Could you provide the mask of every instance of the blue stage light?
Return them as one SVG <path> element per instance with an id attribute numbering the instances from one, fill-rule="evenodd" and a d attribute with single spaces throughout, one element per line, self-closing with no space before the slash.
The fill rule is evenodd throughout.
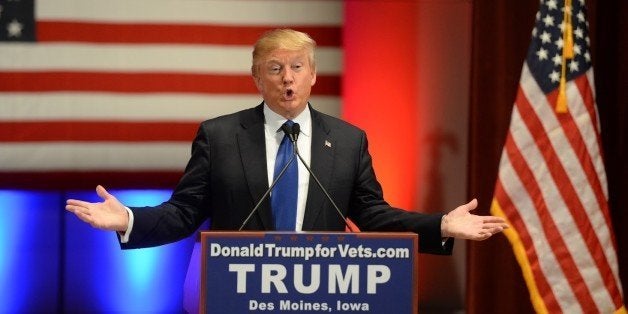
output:
<path id="1" fill-rule="evenodd" d="M 95 202 L 101 201 L 94 191 L 65 193 L 56 191 L 45 192 L 37 191 L 0 190 L 0 272 L 0 313 L 49 313 L 58 312 L 139 313 L 173 313 L 182 311 L 183 285 L 195 235 L 175 243 L 155 248 L 121 251 L 115 233 L 95 229 L 64 210 L 66 197 Z M 144 206 L 155 205 L 168 199 L 171 193 L 167 190 L 122 190 L 110 192 L 128 206 Z"/>
<path id="2" fill-rule="evenodd" d="M 95 230 L 69 213 L 66 217 L 66 251 L 64 308 L 69 311 L 88 311 L 125 313 L 148 312 L 153 313 L 178 312 L 182 310 L 182 298 L 184 280 L 195 236 L 179 242 L 154 248 L 121 251 L 114 232 Z M 123 191 L 109 191 L 127 206 L 146 206 L 158 204 L 168 199 L 171 192 L 163 190 L 127 190 Z M 75 192 L 67 194 L 69 198 L 75 198 L 95 202 L 100 200 L 94 192 Z"/>
<path id="3" fill-rule="evenodd" d="M 59 272 L 60 266 L 59 262 L 60 243 L 61 211 L 58 206 L 63 202 L 58 193 L 50 192 L 39 192 L 12 190 L 0 190 L 0 247 L 0 313 L 58 312 L 59 307 Z"/>

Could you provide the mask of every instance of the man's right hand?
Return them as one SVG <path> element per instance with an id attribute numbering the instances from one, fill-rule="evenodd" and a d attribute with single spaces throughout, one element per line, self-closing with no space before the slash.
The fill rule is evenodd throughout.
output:
<path id="1" fill-rule="evenodd" d="M 98 185 L 96 189 L 97 194 L 103 199 L 103 202 L 96 203 L 92 203 L 79 200 L 69 199 L 67 200 L 65 209 L 75 214 L 78 218 L 96 228 L 121 232 L 126 232 L 129 222 L 129 217 L 125 206 L 121 203 L 112 195 L 108 193 L 104 187 Z"/>

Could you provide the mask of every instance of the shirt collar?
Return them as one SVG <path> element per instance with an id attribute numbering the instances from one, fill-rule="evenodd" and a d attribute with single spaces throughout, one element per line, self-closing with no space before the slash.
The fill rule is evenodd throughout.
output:
<path id="1" fill-rule="evenodd" d="M 265 122 L 267 129 L 279 132 L 281 127 L 287 120 L 287 119 L 271 110 L 266 103 L 264 103 L 263 112 L 264 112 Z M 311 136 L 312 125 L 311 120 L 311 115 L 309 105 L 299 115 L 295 117 L 292 121 L 299 124 L 300 128 L 300 136 L 303 135 L 309 137 Z"/>

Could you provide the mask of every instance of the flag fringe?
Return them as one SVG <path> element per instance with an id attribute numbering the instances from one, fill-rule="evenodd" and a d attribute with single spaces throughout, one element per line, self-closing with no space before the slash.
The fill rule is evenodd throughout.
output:
<path id="1" fill-rule="evenodd" d="M 549 313 L 545 303 L 538 290 L 529 261 L 525 252 L 525 249 L 518 233 L 512 227 L 507 229 L 503 232 L 509 241 L 511 245 L 516 258 L 521 268 L 523 276 L 529 291 L 532 304 L 537 313 Z M 492 215 L 498 216 L 506 219 L 509 225 L 511 225 L 497 200 L 493 198 L 490 211 Z"/>

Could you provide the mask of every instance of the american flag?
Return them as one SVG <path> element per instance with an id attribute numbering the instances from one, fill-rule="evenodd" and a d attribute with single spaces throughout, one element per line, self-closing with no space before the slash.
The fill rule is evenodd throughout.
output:
<path id="1" fill-rule="evenodd" d="M 262 101 L 250 76 L 251 52 L 256 39 L 267 30 L 280 27 L 289 27 L 309 33 L 318 43 L 317 55 L 318 77 L 311 101 L 318 110 L 339 116 L 340 100 L 342 1 L 296 1 L 274 0 L 255 1 L 165 0 L 43 0 L 1 0 L 0 5 L 0 187 L 61 187 L 78 182 L 116 182 L 122 184 L 152 185 L 155 180 L 167 184 L 175 184 L 189 157 L 190 145 L 200 121 L 257 105 Z"/>
<path id="2" fill-rule="evenodd" d="M 542 0 L 540 4 L 530 46 L 522 70 L 519 87 L 512 112 L 510 126 L 502 153 L 491 212 L 507 218 L 512 227 L 505 234 L 511 243 L 527 284 L 535 311 L 542 313 L 609 313 L 626 310 L 623 304 L 621 283 L 619 279 L 615 240 L 609 213 L 607 184 L 601 149 L 600 126 L 596 107 L 594 85 L 584 1 Z"/>

